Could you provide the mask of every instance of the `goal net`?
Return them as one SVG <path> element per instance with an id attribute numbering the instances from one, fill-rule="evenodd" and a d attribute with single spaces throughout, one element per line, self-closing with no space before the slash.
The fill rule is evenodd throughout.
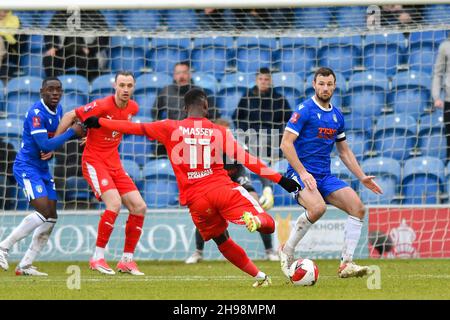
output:
<path id="1" fill-rule="evenodd" d="M 332 68 L 336 75 L 336 88 L 331 103 L 344 114 L 347 141 L 366 174 L 375 176 L 384 193 L 378 196 L 366 189 L 340 160 L 336 149 L 332 152 L 331 171 L 356 190 L 365 205 L 369 205 L 367 229 L 358 248 L 360 256 L 450 257 L 448 195 L 450 188 L 447 145 L 449 120 L 435 100 L 445 100 L 445 83 L 449 70 L 437 61 L 440 45 L 448 40 L 450 21 L 450 4 L 407 5 L 292 7 L 262 9 L 214 8 L 105 10 L 13 10 L 0 12 L 0 155 L 0 211 L 0 236 L 4 237 L 22 218 L 23 211 L 29 209 L 27 200 L 15 182 L 12 166 L 16 153 L 20 151 L 24 117 L 30 105 L 39 100 L 42 78 L 57 75 L 63 83 L 64 93 L 61 103 L 65 112 L 112 93 L 115 72 L 122 70 L 132 71 L 136 78 L 135 99 L 141 108 L 133 121 L 144 122 L 162 119 L 183 117 L 181 96 L 186 88 L 185 83 L 203 88 L 209 97 L 213 117 L 227 120 L 238 138 L 272 167 L 284 174 L 287 163 L 278 147 L 285 124 L 301 103 L 314 95 L 313 81 L 314 71 L 323 66 Z M 125 136 L 119 150 L 125 169 L 136 183 L 151 212 L 145 237 L 141 242 L 141 258 L 185 259 L 194 247 L 193 225 L 185 210 L 179 210 L 178 191 L 173 172 L 162 147 L 139 136 Z M 95 199 L 81 173 L 81 156 L 83 148 L 76 139 L 66 143 L 49 162 L 59 197 L 58 208 L 68 224 L 60 223 L 60 230 L 52 245 L 61 248 L 62 256 L 48 252 L 48 259 L 71 259 L 72 250 L 81 257 L 92 249 L 99 212 L 103 206 Z M 300 211 L 291 197 L 277 186 L 273 186 L 276 206 L 271 211 L 279 227 L 291 220 L 285 228 L 278 228 L 274 238 L 274 247 L 284 240 Z M 338 257 L 337 249 L 314 243 L 327 228 L 341 229 L 344 221 L 332 212 L 329 219 L 318 224 L 304 247 L 307 254 L 323 257 Z M 254 257 L 263 257 L 264 251 L 260 237 L 243 235 Z M 123 235 L 115 235 L 108 249 L 116 256 L 121 253 Z M 218 258 L 217 250 L 207 243 L 205 257 Z M 262 191 L 262 183 L 254 174 L 249 174 L 258 194 Z M 175 69 L 178 63 L 187 63 L 189 71 Z M 78 213 L 82 215 L 83 227 L 75 218 Z M 341 242 L 343 231 L 336 233 Z M 17 254 L 27 246 L 17 247 Z"/>

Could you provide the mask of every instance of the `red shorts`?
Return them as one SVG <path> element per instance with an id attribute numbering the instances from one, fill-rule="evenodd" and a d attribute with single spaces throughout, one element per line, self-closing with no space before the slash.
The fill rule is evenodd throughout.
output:
<path id="1" fill-rule="evenodd" d="M 251 212 L 254 216 L 265 212 L 259 204 L 257 200 L 252 197 L 242 186 L 234 183 L 234 187 L 229 185 L 221 187 L 217 187 L 213 190 L 208 192 L 189 205 L 190 214 L 194 223 L 205 241 L 209 240 L 218 236 L 224 232 L 228 226 L 228 221 L 238 224 L 245 224 L 241 218 L 245 211 Z"/>
<path id="2" fill-rule="evenodd" d="M 116 170 L 112 170 L 106 167 L 102 164 L 97 163 L 89 161 L 82 161 L 82 170 L 84 178 L 86 179 L 93 191 L 95 196 L 99 200 L 101 200 L 101 195 L 108 190 L 113 189 L 117 189 L 121 196 L 129 192 L 133 191 L 138 190 L 136 186 L 133 181 L 124 169 L 122 168 Z"/>

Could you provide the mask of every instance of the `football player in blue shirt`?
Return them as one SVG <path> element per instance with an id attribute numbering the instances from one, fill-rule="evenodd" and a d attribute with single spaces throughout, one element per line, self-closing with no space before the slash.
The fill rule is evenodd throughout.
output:
<path id="1" fill-rule="evenodd" d="M 7 271 L 8 267 L 7 257 L 8 251 L 14 244 L 27 236 L 34 231 L 31 244 L 25 255 L 16 268 L 16 275 L 46 276 L 47 274 L 37 270 L 32 264 L 37 255 L 46 245 L 57 219 L 56 204 L 57 196 L 53 179 L 49 171 L 48 161 L 52 156 L 52 152 L 60 147 L 76 134 L 81 136 L 82 126 L 75 124 L 60 136 L 53 137 L 62 116 L 62 108 L 60 102 L 63 91 L 61 82 L 57 78 L 52 77 L 44 79 L 40 90 L 41 100 L 32 105 L 27 112 L 23 128 L 22 146 L 16 157 L 13 168 L 14 175 L 19 185 L 23 190 L 35 211 L 24 218 L 20 224 L 0 244 L 0 267 Z"/>
<path id="2" fill-rule="evenodd" d="M 336 76 L 330 68 L 319 68 L 315 73 L 313 84 L 315 95 L 298 106 L 286 126 L 282 139 L 281 148 L 289 164 L 287 171 L 287 176 L 297 180 L 303 189 L 295 195 L 298 203 L 306 209 L 299 217 L 287 241 L 279 250 L 282 272 L 288 277 L 290 265 L 294 262 L 294 254 L 295 248 L 311 226 L 326 212 L 326 202 L 348 213 L 348 218 L 345 225 L 344 236 L 344 244 L 338 276 L 342 278 L 363 276 L 369 272 L 369 268 L 365 266 L 359 266 L 353 262 L 353 255 L 360 237 L 365 211 L 364 206 L 356 192 L 343 181 L 331 174 L 330 167 L 330 155 L 335 143 L 341 160 L 363 185 L 377 194 L 381 194 L 382 190 L 374 181 L 375 176 L 366 176 L 357 161 L 346 140 L 343 114 L 329 102 L 336 87 Z"/>

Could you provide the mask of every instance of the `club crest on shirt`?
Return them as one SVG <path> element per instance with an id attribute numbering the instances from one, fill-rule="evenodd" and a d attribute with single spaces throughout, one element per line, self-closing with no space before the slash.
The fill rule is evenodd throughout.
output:
<path id="1" fill-rule="evenodd" d="M 84 107 L 84 112 L 86 113 L 90 111 L 91 110 L 96 107 L 96 102 L 92 103 L 94 104 L 89 104 L 85 106 Z"/>
<path id="2" fill-rule="evenodd" d="M 37 185 L 36 187 L 36 191 L 39 193 L 42 193 L 43 191 L 43 187 L 41 185 Z"/>
<path id="3" fill-rule="evenodd" d="M 102 179 L 101 182 L 102 186 L 107 186 L 108 184 L 109 183 L 107 179 Z"/>
<path id="4" fill-rule="evenodd" d="M 300 118 L 300 114 L 295 112 L 294 112 L 291 117 L 289 121 L 292 123 L 295 123 L 293 124 L 297 123 L 298 119 Z"/>
<path id="5" fill-rule="evenodd" d="M 32 118 L 33 127 L 37 128 L 35 127 L 40 127 L 41 125 L 41 121 L 39 117 L 36 116 Z"/>
<path id="6" fill-rule="evenodd" d="M 333 117 L 332 115 L 334 122 L 338 123 L 336 122 L 338 122 L 336 115 L 337 114 L 333 114 Z"/>

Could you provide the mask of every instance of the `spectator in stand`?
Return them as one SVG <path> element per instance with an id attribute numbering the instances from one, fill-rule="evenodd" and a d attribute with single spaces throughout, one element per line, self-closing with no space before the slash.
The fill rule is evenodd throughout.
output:
<path id="1" fill-rule="evenodd" d="M 381 5 L 380 22 L 381 26 L 399 26 L 401 27 L 420 22 L 422 18 L 421 13 L 422 6 L 414 5 L 405 6 L 403 5 Z M 375 21 L 376 17 L 372 14 L 367 17 L 367 26 L 375 25 Z"/>
<path id="2" fill-rule="evenodd" d="M 232 117 L 233 119 L 235 128 L 244 131 L 253 129 L 259 134 L 263 133 L 259 130 L 264 130 L 267 135 L 267 146 L 271 147 L 271 137 L 276 137 L 279 139 L 278 143 L 281 142 L 281 138 L 285 123 L 290 119 L 292 111 L 287 100 L 280 94 L 273 89 L 271 71 L 267 68 L 261 68 L 257 74 L 256 79 L 256 85 L 247 91 L 241 99 Z M 251 148 L 256 147 L 247 141 L 246 144 Z M 271 156 L 271 151 L 270 147 L 266 156 Z M 272 155 L 277 158 L 279 155 Z M 259 135 L 259 140 L 263 137 Z M 264 160 L 264 155 L 261 156 Z"/>
<path id="3" fill-rule="evenodd" d="M 184 95 L 192 88 L 199 88 L 193 84 L 191 77 L 192 77 L 190 66 L 188 61 L 183 61 L 178 63 L 174 66 L 173 83 L 161 89 L 155 102 L 152 109 L 152 116 L 153 120 L 161 120 L 165 119 L 178 120 L 182 120 L 186 118 L 187 114 L 184 107 Z M 220 118 L 220 114 L 218 108 L 214 107 L 214 96 L 209 96 L 208 101 L 209 105 L 208 118 L 212 120 Z M 166 155 L 165 149 L 162 144 L 158 144 L 156 154 L 157 156 Z"/>
<path id="4" fill-rule="evenodd" d="M 444 113 L 445 134 L 447 141 L 447 161 L 450 161 L 450 84 L 450 38 L 440 44 L 436 60 L 434 67 L 432 85 L 432 97 L 434 101 L 434 105 L 436 108 L 443 109 Z M 444 87 L 445 93 L 444 99 L 441 98 L 441 91 Z"/>
<path id="5" fill-rule="evenodd" d="M 86 77 L 90 81 L 100 75 L 100 70 L 103 69 L 106 62 L 107 52 L 109 45 L 109 37 L 101 36 L 87 36 L 81 37 L 54 35 L 48 35 L 44 37 L 45 47 L 45 52 L 43 60 L 43 65 L 47 76 L 59 76 L 64 74 L 70 69 L 76 68 L 76 73 Z M 107 30 L 108 26 L 104 17 L 99 11 L 85 11 L 83 9 L 80 13 L 80 26 L 71 25 L 72 18 L 72 14 L 65 11 L 55 13 L 49 25 L 50 29 L 66 31 L 74 28 L 70 31 L 94 31 L 97 33 L 103 30 Z"/>
<path id="6" fill-rule="evenodd" d="M 0 29 L 11 29 L 11 31 L 0 31 L 0 77 L 4 79 L 14 75 L 14 72 L 17 71 L 17 67 L 13 69 L 13 66 L 18 66 L 18 60 L 19 44 L 17 36 L 15 34 L 20 26 L 20 22 L 18 17 L 14 15 L 11 11 L 7 10 L 0 10 Z"/>

